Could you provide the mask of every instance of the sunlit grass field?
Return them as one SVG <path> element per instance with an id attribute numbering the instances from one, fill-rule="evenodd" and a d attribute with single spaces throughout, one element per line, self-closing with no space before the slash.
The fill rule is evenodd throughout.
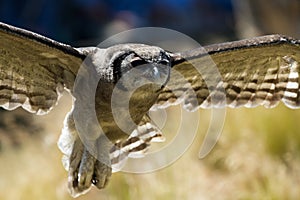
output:
<path id="1" fill-rule="evenodd" d="M 292 110 L 280 105 L 274 109 L 267 109 L 260 107 L 253 109 L 242 108 L 238 109 L 227 109 L 226 119 L 221 137 L 213 151 L 201 161 L 198 157 L 199 150 L 210 119 L 210 110 L 199 110 L 200 120 L 198 134 L 193 143 L 183 156 L 170 166 L 155 172 L 141 175 L 125 173 L 117 173 L 113 175 L 107 188 L 103 190 L 92 188 L 90 192 L 78 198 L 79 200 L 90 199 L 113 200 L 140 199 L 145 200 L 162 199 L 166 200 L 183 199 L 199 200 L 204 199 L 300 199 L 300 126 L 299 122 L 300 116 L 300 110 Z M 9 146 L 3 147 L 0 156 L 0 199 L 6 200 L 59 199 L 72 199 L 67 191 L 67 174 L 61 163 L 61 154 L 56 146 L 56 142 L 59 136 L 63 118 L 70 107 L 70 99 L 64 98 L 50 115 L 33 118 L 44 127 L 42 137 L 34 138 L 24 138 L 21 147 L 16 149 Z M 166 132 L 167 142 L 172 138 L 171 128 L 166 127 L 164 131 Z M 169 115 L 177 113 L 171 109 Z"/>

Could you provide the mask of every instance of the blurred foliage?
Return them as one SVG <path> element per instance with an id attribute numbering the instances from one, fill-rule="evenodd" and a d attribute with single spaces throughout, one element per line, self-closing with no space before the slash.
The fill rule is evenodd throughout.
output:
<path id="1" fill-rule="evenodd" d="M 300 126 L 297 122 L 300 113 L 280 105 L 275 109 L 267 109 L 260 107 L 253 109 L 228 109 L 222 135 L 216 146 L 208 156 L 201 160 L 197 156 L 210 120 L 210 110 L 203 110 L 199 111 L 201 119 L 197 136 L 192 145 L 183 156 L 170 166 L 152 173 L 142 174 L 117 173 L 113 175 L 107 188 L 100 191 L 93 187 L 89 193 L 77 199 L 83 200 L 88 199 L 146 199 L 259 199 L 298 199 L 300 192 L 297 186 L 300 180 L 300 166 L 299 149 L 300 145 L 299 130 Z M 55 145 L 61 127 L 55 127 L 56 134 L 45 129 L 45 138 L 54 137 L 46 143 L 38 140 L 28 140 L 20 150 L 8 149 L 0 155 L 1 163 L 6 163 L 0 166 L 0 199 L 72 199 L 67 192 L 67 175 L 60 162 L 61 154 Z M 54 109 L 52 117 L 47 117 L 47 122 L 61 119 L 56 119 L 62 109 L 63 105 L 59 105 L 59 109 Z M 165 132 L 168 140 L 172 139 L 173 129 L 166 127 Z M 170 115 L 174 113 L 173 108 L 168 111 Z M 187 133 L 192 130 L 186 130 Z"/>
<path id="2" fill-rule="evenodd" d="M 26 140 L 30 137 L 37 139 L 41 136 L 40 133 L 41 133 L 43 129 L 41 125 L 37 124 L 33 119 L 32 115 L 29 113 L 21 109 L 19 109 L 13 112 L 7 112 L 6 110 L 2 109 L 0 111 L 0 152 L 7 147 L 21 148 L 22 144 L 26 143 Z"/>
<path id="3" fill-rule="evenodd" d="M 268 34 L 282 34 L 297 38 L 300 33 L 300 24 L 299 20 L 300 16 L 300 0 L 267 0 L 263 1 L 257 0 L 247 0 L 241 1 L 237 0 L 233 0 L 235 9 L 237 35 L 242 38 Z"/>

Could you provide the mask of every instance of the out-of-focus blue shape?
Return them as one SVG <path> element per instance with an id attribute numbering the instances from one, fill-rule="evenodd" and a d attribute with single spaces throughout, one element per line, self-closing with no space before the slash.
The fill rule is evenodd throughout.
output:
<path id="1" fill-rule="evenodd" d="M 102 41 L 101 35 L 105 32 L 107 26 L 117 20 L 121 20 L 129 24 L 128 28 L 147 26 L 155 26 L 173 29 L 189 35 L 200 42 L 205 41 L 209 41 L 209 38 L 218 35 L 224 36 L 233 34 L 234 27 L 231 0 L 142 0 L 72 0 L 29 0 L 25 1 L 13 0 L 0 0 L 0 21 L 8 23 L 35 31 L 57 40 L 75 45 L 77 41 L 83 41 L 95 39 L 95 43 Z"/>

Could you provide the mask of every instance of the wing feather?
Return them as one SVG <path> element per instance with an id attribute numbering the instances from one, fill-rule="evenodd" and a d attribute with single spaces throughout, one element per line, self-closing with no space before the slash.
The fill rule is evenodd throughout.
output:
<path id="1" fill-rule="evenodd" d="M 2 23 L 0 23 L 0 106 L 6 109 L 12 110 L 20 106 L 29 111 L 34 113 L 41 114 L 47 113 L 56 103 L 61 92 L 66 88 L 71 90 L 77 72 L 85 56 L 85 55 L 78 50 L 72 47 L 55 41 L 35 33 L 18 28 Z"/>
<path id="2" fill-rule="evenodd" d="M 300 41 L 295 39 L 279 35 L 269 35 L 250 39 L 213 45 L 181 53 L 173 54 L 174 64 L 172 69 L 170 81 L 160 94 L 154 108 L 159 108 L 168 106 L 177 103 L 184 102 L 184 107 L 190 110 L 194 110 L 200 107 L 204 108 L 230 106 L 231 107 L 241 107 L 239 106 L 254 107 L 260 105 L 267 107 L 271 107 L 276 106 L 280 100 L 287 106 L 293 108 L 300 108 L 299 78 L 300 65 Z M 175 92 L 181 90 L 181 95 Z M 223 93 L 227 98 L 221 98 Z M 173 100 L 178 98 L 177 102 Z M 220 76 L 217 76 L 218 72 Z"/>

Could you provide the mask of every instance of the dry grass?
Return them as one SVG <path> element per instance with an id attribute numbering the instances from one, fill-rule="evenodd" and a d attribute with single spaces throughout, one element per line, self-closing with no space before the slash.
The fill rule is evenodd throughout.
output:
<path id="1" fill-rule="evenodd" d="M 170 166 L 156 172 L 139 175 L 123 173 L 114 174 L 107 188 L 101 191 L 94 188 L 87 194 L 77 199 L 100 199 L 104 200 L 135 199 L 151 200 L 156 199 L 266 199 L 299 199 L 300 193 L 298 186 L 300 182 L 300 159 L 299 155 L 300 145 L 300 126 L 297 122 L 300 116 L 300 111 L 287 109 L 282 105 L 272 110 L 261 108 L 228 110 L 225 126 L 220 140 L 215 148 L 205 159 L 201 160 L 197 157 L 202 138 L 207 128 L 210 112 L 206 110 L 200 110 L 201 122 L 198 135 L 190 149 L 176 162 Z M 64 106 L 69 103 L 69 99 L 64 99 L 51 115 L 40 118 L 36 118 L 40 124 L 45 119 L 45 135 L 42 140 L 27 139 L 21 149 L 14 149 L 6 148 L 0 155 L 0 199 L 10 200 L 21 199 L 72 199 L 68 194 L 66 187 L 67 183 L 67 174 L 60 163 L 61 155 L 56 146 L 56 141 L 59 135 L 59 131 L 62 125 L 61 121 L 68 108 Z"/>

